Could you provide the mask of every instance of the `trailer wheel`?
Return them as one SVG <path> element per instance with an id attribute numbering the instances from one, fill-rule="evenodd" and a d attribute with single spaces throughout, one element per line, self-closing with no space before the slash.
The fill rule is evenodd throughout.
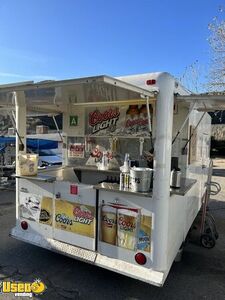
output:
<path id="1" fill-rule="evenodd" d="M 206 248 L 210 249 L 214 247 L 216 243 L 215 239 L 210 235 L 204 234 L 202 236 L 201 234 L 200 242 L 203 247 Z"/>

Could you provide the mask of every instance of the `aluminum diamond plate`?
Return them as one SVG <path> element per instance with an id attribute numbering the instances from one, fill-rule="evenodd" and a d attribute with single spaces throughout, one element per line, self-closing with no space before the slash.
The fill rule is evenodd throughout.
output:
<path id="1" fill-rule="evenodd" d="M 11 236 L 12 236 L 17 239 L 48 249 L 53 251 L 62 253 L 65 255 L 70 256 L 79 260 L 86 261 L 90 263 L 94 263 L 97 255 L 95 252 L 81 248 L 65 243 L 55 240 L 36 234 L 26 232 L 14 227 L 11 231 Z"/>

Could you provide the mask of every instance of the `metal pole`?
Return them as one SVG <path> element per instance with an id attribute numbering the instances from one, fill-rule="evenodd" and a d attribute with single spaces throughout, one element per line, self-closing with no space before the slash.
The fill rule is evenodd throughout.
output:
<path id="1" fill-rule="evenodd" d="M 52 117 L 56 127 L 57 131 L 57 132 L 59 135 L 62 142 L 63 142 L 63 138 L 61 134 L 56 120 L 54 114 Z"/>
<path id="2" fill-rule="evenodd" d="M 15 118 L 12 112 L 12 116 L 11 114 L 7 112 L 8 115 L 12 123 L 12 125 L 20 142 L 20 146 L 21 152 L 24 148 L 24 145 L 22 140 L 20 136 L 16 127 L 15 120 Z"/>
<path id="3" fill-rule="evenodd" d="M 26 105 L 24 91 L 14 92 L 15 105 L 16 109 L 16 130 L 18 134 L 16 136 L 16 174 L 18 174 L 18 162 L 19 154 L 22 153 L 26 153 Z M 19 210 L 19 180 L 20 179 L 16 178 L 16 219 L 18 222 Z M 21 141 L 24 146 L 22 151 L 21 149 Z"/>
<path id="4" fill-rule="evenodd" d="M 196 103 L 195 101 L 189 111 L 189 113 L 188 113 L 186 118 L 183 123 L 181 127 L 178 131 L 172 142 L 172 146 L 173 145 L 179 135 L 182 131 L 188 120 L 190 115 L 192 112 Z"/>
<path id="5" fill-rule="evenodd" d="M 151 117 L 149 107 L 149 97 L 147 96 L 146 100 L 147 112 L 148 118 L 149 132 L 152 132 L 151 121 Z"/>
<path id="6" fill-rule="evenodd" d="M 191 140 L 193 135 L 194 135 L 194 133 L 197 129 L 203 118 L 205 116 L 206 112 L 204 112 L 201 117 L 195 128 L 194 128 L 192 133 L 190 137 L 184 146 L 182 150 L 182 152 L 184 152 L 187 146 Z"/>
<path id="7" fill-rule="evenodd" d="M 147 95 L 146 102 L 147 113 L 148 119 L 148 124 L 149 128 L 150 140 L 151 147 L 150 152 L 153 153 L 154 151 L 154 149 L 152 137 L 152 131 L 151 120 L 151 116 L 149 108 L 149 98 Z"/>

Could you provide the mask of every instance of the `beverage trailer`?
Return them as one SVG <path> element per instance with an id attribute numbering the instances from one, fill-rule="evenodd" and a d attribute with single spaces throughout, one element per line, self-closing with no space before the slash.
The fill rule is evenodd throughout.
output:
<path id="1" fill-rule="evenodd" d="M 168 73 L 160 72 L 112 78 L 106 75 L 76 79 L 35 83 L 31 82 L 0 87 L 0 109 L 16 110 L 16 225 L 11 231 L 12 237 L 133 278 L 158 286 L 163 285 L 173 262 L 197 216 L 201 213 L 200 239 L 203 235 L 206 248 L 215 240 L 213 234 L 205 234 L 206 208 L 210 192 L 212 166 L 210 159 L 211 118 L 207 112 L 225 108 L 224 95 L 193 95 Z M 63 113 L 63 126 L 61 135 L 63 140 L 63 165 L 39 170 L 26 151 L 26 116 L 28 112 L 54 114 Z M 130 169 L 136 175 L 141 170 L 150 171 L 149 181 L 142 178 L 143 173 L 130 177 Z M 172 179 L 178 184 L 171 187 L 171 171 L 177 176 Z M 219 185 L 214 183 L 215 192 L 219 191 Z"/>

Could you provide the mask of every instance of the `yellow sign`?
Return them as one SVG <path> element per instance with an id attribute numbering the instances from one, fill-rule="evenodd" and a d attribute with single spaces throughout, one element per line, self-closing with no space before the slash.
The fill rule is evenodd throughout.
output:
<path id="1" fill-rule="evenodd" d="M 95 207 L 88 205 L 81 204 L 77 203 L 73 203 L 66 200 L 56 200 L 55 209 L 55 228 L 68 231 L 93 238 L 94 237 L 95 221 Z"/>
<path id="2" fill-rule="evenodd" d="M 40 279 L 37 279 L 33 282 L 22 282 L 4 281 L 0 282 L 0 294 L 5 294 L 14 293 L 15 296 L 22 297 L 32 297 L 35 295 L 39 295 L 44 293 L 47 287 L 46 286 Z"/>

